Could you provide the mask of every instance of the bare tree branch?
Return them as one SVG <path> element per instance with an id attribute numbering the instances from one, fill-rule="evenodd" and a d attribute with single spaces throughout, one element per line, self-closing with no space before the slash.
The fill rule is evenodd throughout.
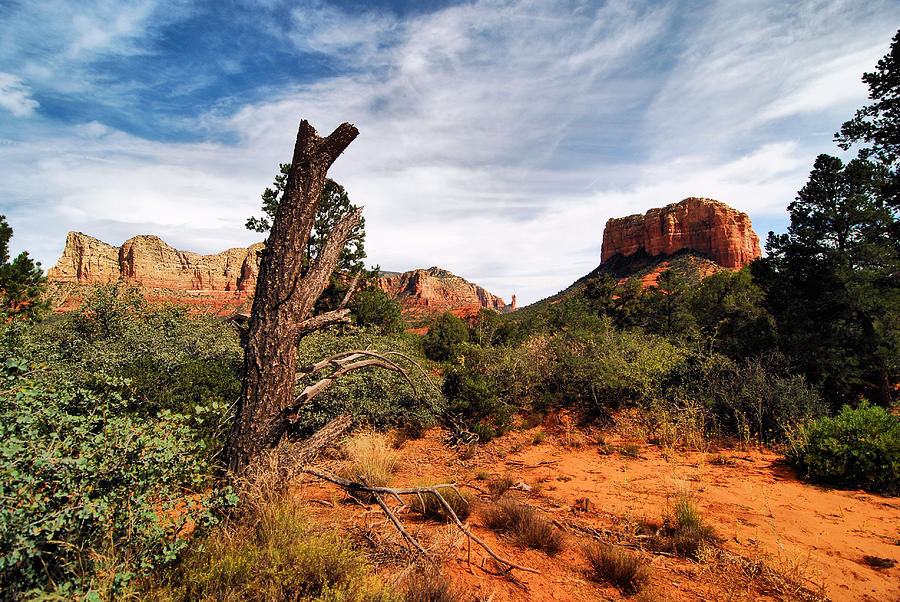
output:
<path id="1" fill-rule="evenodd" d="M 346 307 L 355 291 L 361 275 L 361 271 L 357 271 L 352 280 L 350 285 L 347 290 L 338 308 L 340 311 Z"/>
<path id="2" fill-rule="evenodd" d="M 300 323 L 298 327 L 298 340 L 303 337 L 311 333 L 336 324 L 348 324 L 352 322 L 349 316 L 350 309 L 338 309 L 321 314 L 308 319 Z"/>
<path id="3" fill-rule="evenodd" d="M 424 487 L 402 488 L 373 487 L 362 483 L 347 480 L 327 472 L 307 467 L 300 471 L 336 484 L 352 494 L 357 493 L 370 493 L 382 509 L 404 536 L 408 540 L 414 543 L 420 552 L 427 555 L 421 547 L 402 527 L 396 517 L 376 495 L 381 494 L 391 495 L 406 506 L 398 496 L 403 495 L 417 495 L 421 501 L 422 494 L 427 493 L 434 495 L 455 524 L 470 540 L 474 541 L 498 562 L 509 567 L 532 573 L 540 574 L 540 571 L 517 564 L 498 555 L 486 544 L 469 530 L 460 520 L 439 490 L 444 489 L 451 489 L 458 495 L 462 497 L 454 484 L 446 484 Z"/>

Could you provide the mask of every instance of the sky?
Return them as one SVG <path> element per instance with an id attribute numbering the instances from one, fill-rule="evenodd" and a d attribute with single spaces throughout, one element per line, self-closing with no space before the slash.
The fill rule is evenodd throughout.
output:
<path id="1" fill-rule="evenodd" d="M 831 139 L 842 123 L 867 101 L 867 90 L 860 79 L 886 53 L 900 23 L 900 0 L 521 1 L 354 0 L 332 1 L 0 0 L 0 210 L 14 230 L 12 252 L 27 250 L 47 268 L 57 263 L 68 231 L 79 231 L 116 245 L 138 234 L 155 234 L 178 249 L 210 254 L 259 241 L 262 235 L 244 229 L 281 162 L 289 162 L 300 119 L 307 119 L 324 137 L 345 120 L 361 131 L 329 173 L 365 211 L 367 262 L 393 272 L 439 265 L 521 306 L 557 292 L 598 265 L 605 221 L 697 196 L 717 199 L 749 214 L 759 237 L 788 228 L 787 206 L 805 182 L 818 153 L 842 154 Z"/>

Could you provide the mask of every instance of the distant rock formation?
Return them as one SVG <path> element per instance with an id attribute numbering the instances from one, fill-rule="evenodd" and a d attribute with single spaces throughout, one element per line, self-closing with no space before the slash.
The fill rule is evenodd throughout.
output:
<path id="1" fill-rule="evenodd" d="M 229 313 L 236 310 L 248 310 L 255 288 L 262 242 L 246 248 L 233 248 L 214 255 L 203 255 L 174 249 L 156 236 L 137 236 L 128 240 L 119 248 L 78 232 L 69 232 L 62 255 L 55 266 L 47 271 L 48 280 L 59 289 L 56 297 L 61 311 L 76 307 L 80 301 L 79 286 L 112 283 L 121 281 L 141 287 L 146 297 L 150 299 L 190 303 L 212 313 Z M 384 274 L 378 281 L 378 285 L 402 305 L 405 318 L 412 321 L 426 319 L 448 310 L 461 317 L 470 317 L 484 307 L 506 312 L 515 309 L 483 288 L 440 268 L 434 267 L 426 270 Z"/>
<path id="2" fill-rule="evenodd" d="M 761 256 L 758 236 L 753 232 L 749 216 L 713 199 L 689 197 L 680 202 L 649 210 L 645 215 L 639 214 L 608 220 L 604 231 L 601 254 L 601 265 L 615 259 L 628 258 L 632 256 L 646 258 L 669 256 L 688 250 L 702 254 L 724 268 L 739 269 Z"/>
<path id="3" fill-rule="evenodd" d="M 78 232 L 69 232 L 62 256 L 55 266 L 47 271 L 48 282 L 60 284 L 83 285 L 106 284 L 121 280 L 145 289 L 147 297 L 212 306 L 215 311 L 220 312 L 236 309 L 252 298 L 255 287 L 259 262 L 258 252 L 263 248 L 263 243 L 258 243 L 247 248 L 233 248 L 214 255 L 206 255 L 176 250 L 155 236 L 144 235 L 131 238 L 119 248 Z"/>
<path id="4" fill-rule="evenodd" d="M 379 287 L 402 305 L 404 317 L 408 320 L 422 319 L 449 310 L 461 317 L 470 317 L 483 308 L 505 311 L 514 309 L 505 304 L 502 298 L 496 296 L 481 287 L 438 267 L 432 267 L 428 269 L 419 269 L 399 274 L 385 275 L 379 278 Z"/>

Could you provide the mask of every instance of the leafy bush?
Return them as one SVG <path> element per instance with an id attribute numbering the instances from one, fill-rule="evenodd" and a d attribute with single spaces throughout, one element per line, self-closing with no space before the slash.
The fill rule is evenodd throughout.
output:
<path id="1" fill-rule="evenodd" d="M 231 497 L 219 492 L 201 493 L 209 477 L 210 468 L 203 462 L 202 443 L 193 436 L 187 418 L 167 411 L 150 421 L 129 412 L 137 401 L 123 394 L 128 385 L 119 379 L 107 378 L 102 392 L 73 387 L 52 386 L 20 373 L 33 368 L 25 362 L 7 359 L 8 386 L 0 395 L 0 529 L 0 586 L 10 597 L 34 590 L 52 591 L 67 598 L 93 591 L 114 597 L 134 575 L 175 559 L 186 544 L 187 536 L 216 522 L 214 510 Z M 115 567 L 104 579 L 98 573 L 103 565 Z"/>
<path id="2" fill-rule="evenodd" d="M 340 414 L 347 413 L 364 419 L 377 429 L 386 428 L 399 424 L 433 424 L 447 403 L 441 393 L 439 381 L 431 374 L 435 366 L 421 355 L 420 343 L 418 335 L 404 333 L 384 335 L 371 331 L 361 330 L 351 333 L 324 331 L 317 332 L 303 338 L 298 348 L 298 366 L 310 365 L 334 354 L 353 349 L 400 352 L 416 361 L 422 369 L 397 355 L 389 356 L 406 369 L 416 388 L 415 393 L 400 373 L 378 368 L 370 368 L 351 372 L 340 378 L 329 388 L 299 409 L 297 422 L 291 427 L 291 434 L 302 437 L 307 436 Z M 322 371 L 298 384 L 298 389 L 325 376 L 328 372 Z"/>
<path id="3" fill-rule="evenodd" d="M 792 433 L 786 457 L 799 473 L 813 480 L 845 486 L 857 487 L 895 495 L 900 494 L 900 420 L 883 408 L 863 402 L 856 409 L 845 405 L 837 416 L 820 418 L 800 427 Z"/>
<path id="4" fill-rule="evenodd" d="M 77 310 L 49 318 L 42 323 L 14 333 L 8 329 L 7 341 L 2 345 L 4 355 L 19 357 L 47 366 L 40 378 L 60 386 L 74 386 L 90 390 L 103 390 L 107 377 L 127 379 L 128 397 L 135 401 L 125 410 L 152 420 L 165 410 L 187 417 L 196 436 L 205 442 L 206 453 L 211 456 L 222 447 L 235 400 L 239 394 L 243 361 L 237 335 L 228 325 L 214 318 L 189 315 L 186 307 L 147 303 L 135 288 L 122 285 L 97 286 L 85 296 L 83 305 Z"/>
<path id="5" fill-rule="evenodd" d="M 783 440 L 786 425 L 800 423 L 825 413 L 825 406 L 817 390 L 808 384 L 802 376 L 792 374 L 784 356 L 771 354 L 736 362 L 718 354 L 696 360 L 681 376 L 683 380 L 678 387 L 673 387 L 674 395 L 699 400 L 710 412 L 721 431 L 747 439 L 752 438 L 769 443 Z"/>
<path id="6" fill-rule="evenodd" d="M 356 292 L 349 306 L 358 326 L 376 327 L 383 333 L 394 333 L 401 332 L 405 327 L 405 323 L 401 316 L 401 306 L 384 291 L 378 288 L 370 288 Z"/>
<path id="7" fill-rule="evenodd" d="M 454 427 L 464 427 L 477 435 L 480 442 L 490 441 L 497 434 L 503 432 L 509 427 L 514 409 L 498 397 L 495 387 L 490 379 L 461 367 L 455 367 L 446 376 L 442 390 L 448 401 L 445 413 Z"/>
<path id="8" fill-rule="evenodd" d="M 424 353 L 430 359 L 437 361 L 445 361 L 451 358 L 460 344 L 468 340 L 468 329 L 462 320 L 450 312 L 446 312 L 436 317 L 422 341 Z"/>
<path id="9" fill-rule="evenodd" d="M 660 337 L 636 331 L 618 331 L 610 327 L 598 332 L 564 332 L 548 339 L 546 352 L 551 358 L 551 369 L 541 387 L 545 394 L 566 403 L 577 403 L 594 411 L 629 401 L 647 402 L 663 394 L 663 386 L 684 360 L 687 353 Z"/>

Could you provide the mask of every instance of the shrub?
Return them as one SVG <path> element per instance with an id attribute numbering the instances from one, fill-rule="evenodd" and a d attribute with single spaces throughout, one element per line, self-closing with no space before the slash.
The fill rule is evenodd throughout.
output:
<path id="1" fill-rule="evenodd" d="M 445 413 L 453 425 L 466 427 L 477 436 L 479 442 L 488 442 L 498 434 L 504 432 L 510 425 L 514 409 L 498 397 L 495 388 L 490 379 L 463 366 L 459 366 L 448 372 L 445 378 L 442 391 L 448 400 L 448 404 Z"/>
<path id="2" fill-rule="evenodd" d="M 649 568 L 638 555 L 609 544 L 597 544 L 585 550 L 590 569 L 590 575 L 594 580 L 609 582 L 626 594 L 633 594 L 639 592 L 650 582 L 651 572 Z"/>
<path id="3" fill-rule="evenodd" d="M 175 559 L 186 545 L 186 538 L 216 523 L 216 507 L 237 501 L 228 492 L 189 493 L 206 489 L 211 468 L 203 461 L 202 443 L 195 438 L 185 417 L 165 411 L 152 420 L 128 412 L 136 400 L 123 395 L 124 382 L 109 377 L 102 393 L 74 387 L 51 386 L 20 374 L 22 369 L 35 367 L 7 360 L 8 388 L 0 393 L 0 498 L 0 588 L 11 597 L 41 590 L 66 598 L 80 597 L 89 592 L 115 598 L 124 591 L 132 577 Z"/>
<path id="4" fill-rule="evenodd" d="M 493 530 L 509 533 L 518 544 L 531 548 L 541 550 L 552 556 L 563 550 L 564 544 L 563 535 L 533 507 L 510 499 L 504 499 L 494 505 L 486 509 L 484 516 L 486 526 Z"/>
<path id="5" fill-rule="evenodd" d="M 242 353 L 236 333 L 226 324 L 214 318 L 188 315 L 186 307 L 147 303 L 135 288 L 122 285 L 95 286 L 79 309 L 60 316 L 53 316 L 23 333 L 18 333 L 15 346 L 6 346 L 6 356 L 14 355 L 47 366 L 39 377 L 50 385 L 67 387 L 72 386 L 103 393 L 109 377 L 122 379 L 132 402 L 123 410 L 153 420 L 164 410 L 185 416 L 197 438 L 203 441 L 209 458 L 222 447 L 235 400 L 239 394 L 242 370 Z"/>
<path id="6" fill-rule="evenodd" d="M 547 340 L 551 359 L 550 368 L 540 387 L 543 395 L 568 403 L 578 403 L 595 413 L 600 413 L 607 408 L 631 401 L 647 402 L 662 395 L 664 386 L 686 357 L 686 353 L 663 338 L 638 332 L 620 332 L 610 327 L 598 332 L 577 331 L 560 333 Z"/>
<path id="7" fill-rule="evenodd" d="M 430 359 L 437 361 L 445 361 L 451 358 L 460 344 L 468 340 L 468 329 L 462 320 L 450 312 L 445 312 L 436 318 L 425 335 L 422 342 L 425 355 Z"/>
<path id="8" fill-rule="evenodd" d="M 719 428 L 727 433 L 747 439 L 753 438 L 766 443 L 783 441 L 785 425 L 798 423 L 825 414 L 825 405 L 816 389 L 808 384 L 802 376 L 791 374 L 787 359 L 777 354 L 769 354 L 739 362 L 717 355 L 695 360 L 683 373 L 681 387 L 673 387 L 674 395 L 698 400 L 709 410 Z"/>
<path id="9" fill-rule="evenodd" d="M 378 368 L 369 368 L 348 373 L 300 409 L 290 432 L 294 436 L 305 438 L 339 415 L 344 413 L 363 418 L 375 428 L 386 429 L 399 424 L 429 425 L 434 423 L 447 403 L 440 390 L 440 382 L 431 375 L 435 365 L 421 355 L 420 336 L 407 333 L 387 335 L 362 330 L 350 333 L 319 331 L 303 338 L 298 349 L 298 366 L 310 365 L 339 352 L 355 349 L 369 349 L 375 351 L 397 351 L 414 359 L 426 372 L 399 356 L 389 356 L 406 369 L 416 389 L 415 393 L 400 373 Z M 326 376 L 327 371 L 322 371 L 299 383 L 299 388 Z"/>
<path id="10" fill-rule="evenodd" d="M 800 474 L 817 481 L 845 486 L 858 487 L 873 491 L 896 495 L 900 494 L 900 420 L 883 408 L 863 402 L 856 409 L 845 405 L 837 416 L 820 418 L 800 427 L 792 436 L 786 458 Z"/>
<path id="11" fill-rule="evenodd" d="M 358 291 L 349 304 L 352 314 L 355 318 L 357 325 L 377 328 L 383 333 L 399 333 L 405 328 L 405 323 L 402 318 L 400 305 L 395 301 L 384 291 L 378 288 L 372 288 Z"/>

